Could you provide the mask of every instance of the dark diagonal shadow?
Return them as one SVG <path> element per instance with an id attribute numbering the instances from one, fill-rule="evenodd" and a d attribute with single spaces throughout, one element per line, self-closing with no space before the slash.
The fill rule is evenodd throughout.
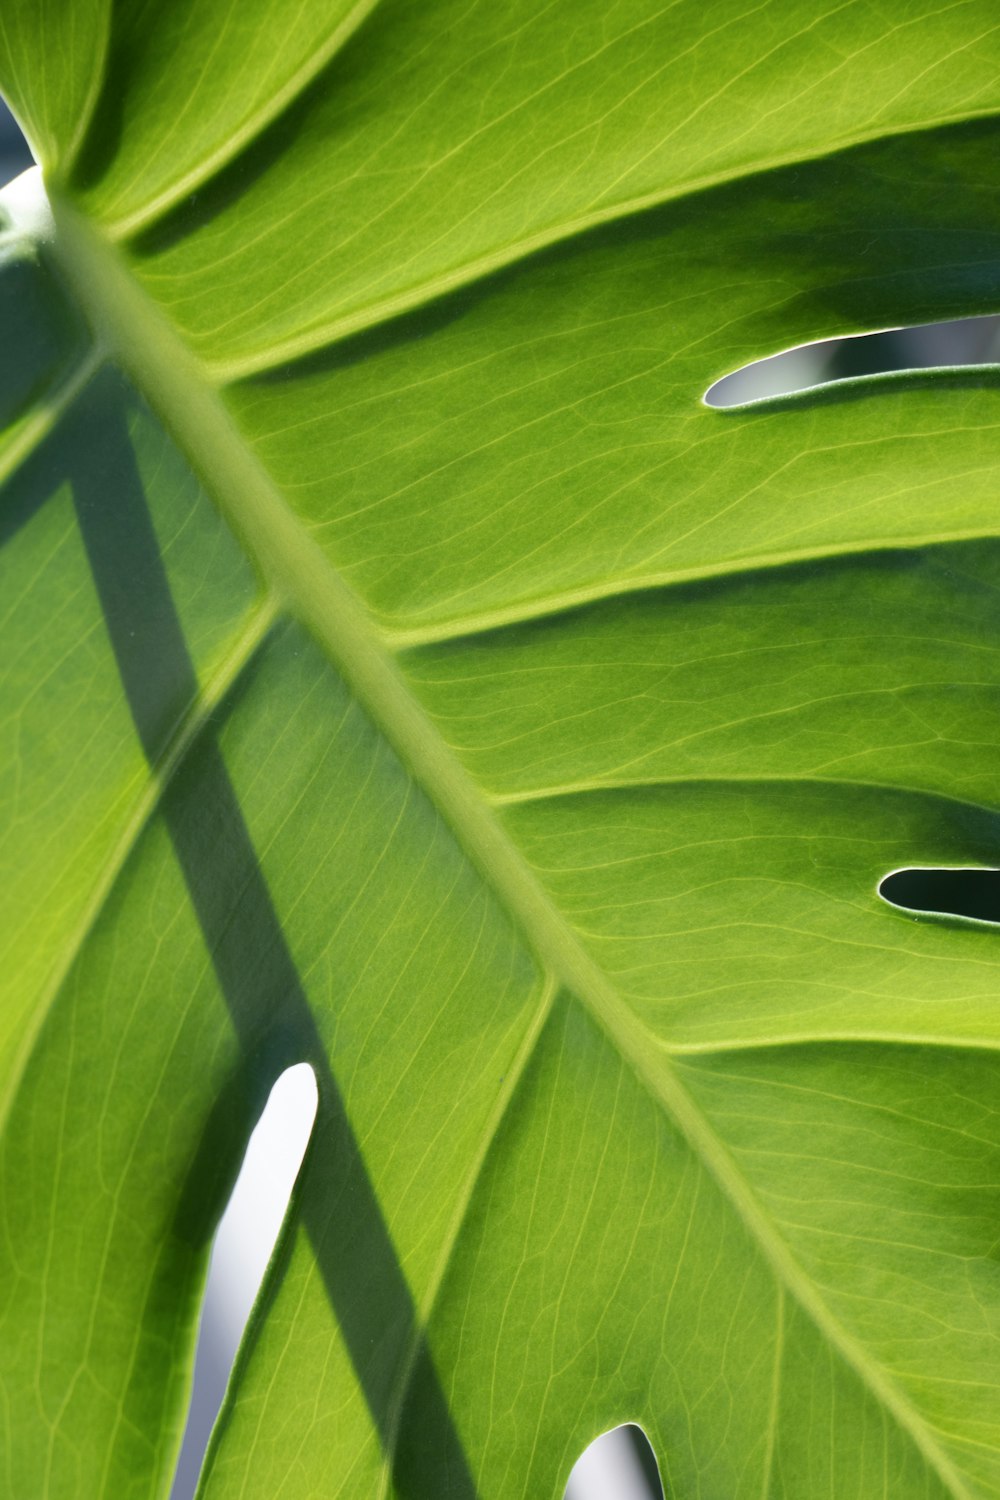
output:
<path id="1" fill-rule="evenodd" d="M 323 1282 L 384 1449 L 392 1440 L 400 1365 L 418 1332 L 416 1309 L 274 907 L 215 734 L 208 726 L 167 791 L 161 809 L 242 1050 L 253 1090 L 261 1101 L 276 1076 L 293 1062 L 310 1062 L 318 1079 L 319 1109 L 303 1175 L 322 1180 L 323 1194 L 303 1194 L 301 1211 Z M 149 759 L 161 753 L 166 735 L 197 694 L 197 682 L 131 447 L 125 408 L 109 377 L 102 385 L 99 465 L 81 467 L 69 475 L 81 532 L 137 733 Z M 453 1500 L 475 1500 L 475 1486 L 422 1332 L 415 1367 L 418 1372 L 411 1413 L 434 1446 L 439 1468 L 432 1490 Z M 429 1476 L 396 1474 L 399 1493 L 426 1500 Z M 69 441 L 62 451 L 86 453 L 89 444 Z M 88 401 L 73 420 L 86 424 Z"/>

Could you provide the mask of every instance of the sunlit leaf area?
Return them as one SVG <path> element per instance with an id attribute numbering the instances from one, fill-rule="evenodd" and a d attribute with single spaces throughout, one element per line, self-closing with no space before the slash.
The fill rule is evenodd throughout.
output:
<path id="1" fill-rule="evenodd" d="M 0 28 L 0 308 L 0 1493 L 25 1500 L 1000 1500 L 1000 1098 L 997 477 L 1000 24 L 987 0 L 840 5 L 491 0 L 162 0 L 10 0 Z"/>

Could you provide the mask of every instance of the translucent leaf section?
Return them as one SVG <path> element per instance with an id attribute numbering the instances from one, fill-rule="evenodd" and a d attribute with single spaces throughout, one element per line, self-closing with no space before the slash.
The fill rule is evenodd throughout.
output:
<path id="1" fill-rule="evenodd" d="M 7 438 L 8 477 L 0 520 L 0 576 L 3 592 L 2 750 L 0 754 L 3 818 L 2 857 L 4 900 L 0 1077 L 5 1087 L 22 1042 L 34 1028 L 36 1008 L 47 1004 L 145 815 L 175 751 L 202 709 L 200 691 L 210 700 L 258 629 L 256 579 L 188 467 L 140 399 L 82 351 L 79 365 L 57 375 L 42 404 L 13 427 Z M 180 668 L 162 653 L 163 613 L 119 622 L 118 639 L 111 639 L 88 538 L 96 525 L 104 534 L 103 568 L 114 598 L 128 612 L 128 589 L 142 591 L 162 576 L 172 591 L 189 652 Z M 146 651 L 142 744 L 122 689 L 119 650 Z M 145 497 L 139 523 L 150 548 L 130 556 L 137 536 L 122 498 L 138 491 Z M 25 297 L 17 260 L 0 285 L 15 308 Z"/>
<path id="2" fill-rule="evenodd" d="M 286 630 L 234 680 L 235 709 L 207 717 L 77 945 L 76 959 L 53 993 L 11 1097 L 4 1141 L 5 1383 L 16 1409 L 32 1407 L 53 1435 L 42 1443 L 32 1422 L 9 1431 L 4 1443 L 16 1489 L 153 1494 L 169 1469 L 183 1410 L 182 1371 L 212 1226 L 263 1094 L 281 1063 L 308 1057 L 319 1077 L 322 1103 L 299 1227 L 324 1305 L 323 1367 L 338 1368 L 344 1450 L 370 1467 L 391 1421 L 396 1372 L 420 1348 L 416 1300 L 434 1273 L 456 1206 L 491 1128 L 497 1092 L 544 997 L 530 958 L 520 953 L 509 924 L 436 815 L 328 666 L 297 632 Z M 141 664 L 119 640 L 119 663 L 137 730 L 148 724 Z M 164 598 L 133 564 L 122 576 L 136 592 L 129 608 L 106 622 L 111 633 Z M 160 616 L 161 667 L 175 627 Z"/>
<path id="3" fill-rule="evenodd" d="M 888 869 L 998 865 L 996 371 L 923 372 L 720 413 L 702 400 L 714 379 L 776 349 L 876 327 L 996 313 L 998 32 L 989 7 L 758 6 L 433 3 L 326 12 L 117 5 L 105 85 L 75 169 L 9 197 L 13 298 L 51 310 L 34 357 L 8 377 L 2 521 L 13 754 L 4 766 L 4 900 L 16 916 L 3 1047 L 3 1451 L 11 1494 L 155 1496 L 176 1457 L 205 1251 L 249 1124 L 281 1068 L 305 1060 L 319 1083 L 317 1130 L 206 1466 L 209 1499 L 523 1500 L 559 1495 L 575 1459 L 597 1433 L 631 1420 L 649 1432 L 671 1500 L 998 1500 L 1000 1312 L 996 1265 L 997 933 L 958 917 L 917 920 L 877 894 Z M 167 117 L 168 102 L 200 119 L 189 139 Z"/>
<path id="4" fill-rule="evenodd" d="M 913 4 L 901 16 L 856 0 L 821 13 L 805 0 L 773 0 L 709 13 L 697 0 L 637 0 L 611 9 L 601 0 L 549 3 L 385 0 L 299 105 L 191 204 L 186 203 L 142 244 L 142 278 L 208 358 L 241 368 L 270 364 L 480 276 L 595 223 L 780 163 L 805 161 L 860 141 L 995 112 L 1000 102 L 995 66 L 996 16 L 989 0 Z M 92 187 L 87 199 L 99 217 L 118 206 L 118 171 L 112 164 L 108 180 Z M 172 134 L 169 124 L 150 120 L 136 129 L 148 147 Z"/>
<path id="5" fill-rule="evenodd" d="M 325 550 L 400 640 L 457 635 L 627 590 L 921 542 L 994 534 L 995 373 L 988 369 L 903 375 L 740 411 L 711 411 L 701 398 L 714 377 L 781 342 L 929 318 L 943 306 L 956 315 L 997 308 L 991 267 L 1000 247 L 996 196 L 988 185 L 998 143 L 993 121 L 881 141 L 814 165 L 754 177 L 590 232 L 303 362 L 229 387 L 228 400 L 244 433 Z M 963 185 L 956 201 L 941 184 Z"/>
<path id="6" fill-rule="evenodd" d="M 111 18 L 111 0 L 11 0 L 5 6 L 0 31 L 0 87 L 22 127 L 37 160 L 53 173 L 65 173 L 79 148 L 103 82 Z"/>
<path id="7" fill-rule="evenodd" d="M 376 0 L 309 0 L 293 9 L 277 0 L 205 5 L 198 0 L 174 0 L 169 4 L 134 0 L 116 7 L 111 72 L 125 87 L 106 91 L 91 128 L 76 176 L 83 184 L 100 180 L 103 211 L 131 229 L 193 199 L 197 190 L 243 151 L 308 87 L 375 5 Z"/>

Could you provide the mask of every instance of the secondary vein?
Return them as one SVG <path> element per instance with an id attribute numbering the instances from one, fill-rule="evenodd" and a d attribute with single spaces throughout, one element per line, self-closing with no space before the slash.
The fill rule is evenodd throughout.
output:
<path id="1" fill-rule="evenodd" d="M 229 652 L 177 728 L 159 760 L 152 765 L 115 844 L 98 875 L 89 900 L 56 961 L 49 980 L 35 1008 L 32 1024 L 23 1038 L 11 1071 L 9 1084 L 0 1098 L 0 1130 L 1 1134 L 41 1030 L 72 969 L 96 925 L 142 833 L 158 807 L 165 790 L 204 729 L 255 656 L 277 621 L 277 607 L 270 597 L 254 610 Z"/>

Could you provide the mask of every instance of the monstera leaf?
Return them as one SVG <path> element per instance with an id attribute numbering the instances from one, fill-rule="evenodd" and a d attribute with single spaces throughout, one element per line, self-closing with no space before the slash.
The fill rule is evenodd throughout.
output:
<path id="1" fill-rule="evenodd" d="M 671 1500 L 971 1500 L 1000 1495 L 1000 941 L 987 923 L 907 915 L 877 895 L 893 868 L 995 864 L 1000 836 L 1000 440 L 996 369 L 878 377 L 722 413 L 702 401 L 713 380 L 755 358 L 823 336 L 1000 309 L 1000 30 L 991 0 L 706 5 L 703 0 L 359 0 L 8 0 L 0 29 L 0 77 L 42 164 L 3 197 L 2 473 L 2 1157 L 0 1473 L 13 1500 L 163 1495 L 178 1446 L 206 1248 L 261 1099 L 285 1065 L 311 1062 L 321 1092 L 317 1130 L 202 1479 L 205 1500 L 556 1498 L 586 1441 L 627 1418 L 649 1432 Z"/>

